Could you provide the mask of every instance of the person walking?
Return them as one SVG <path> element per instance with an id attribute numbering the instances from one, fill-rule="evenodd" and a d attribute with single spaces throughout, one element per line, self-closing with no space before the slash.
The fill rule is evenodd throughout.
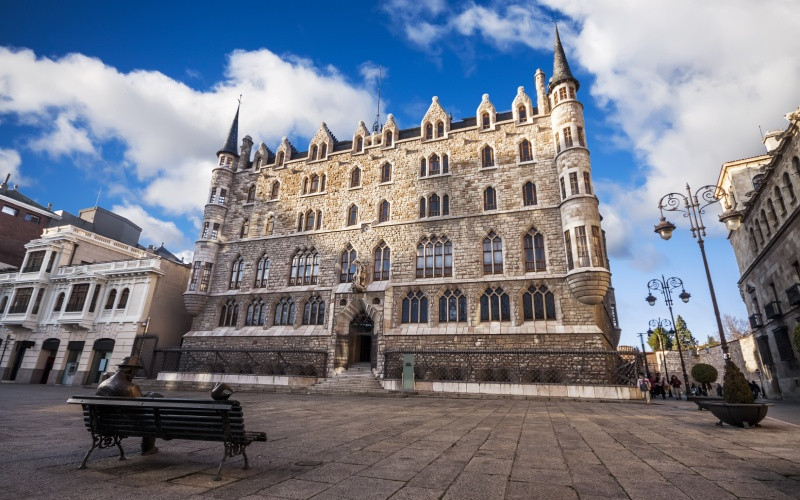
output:
<path id="1" fill-rule="evenodd" d="M 649 378 L 642 373 L 640 373 L 637 382 L 636 382 L 638 387 L 643 394 L 646 404 L 651 404 L 651 394 L 652 386 Z"/>
<path id="2" fill-rule="evenodd" d="M 681 383 L 677 376 L 673 374 L 671 377 L 670 382 L 674 396 L 679 400 L 681 399 Z"/>
<path id="3" fill-rule="evenodd" d="M 666 399 L 666 382 L 664 378 L 660 373 L 656 373 L 656 395 L 661 395 L 662 399 Z"/>
<path id="4" fill-rule="evenodd" d="M 753 393 L 754 399 L 758 399 L 760 396 L 761 390 L 759 386 L 754 379 L 750 384 L 750 387 Z"/>

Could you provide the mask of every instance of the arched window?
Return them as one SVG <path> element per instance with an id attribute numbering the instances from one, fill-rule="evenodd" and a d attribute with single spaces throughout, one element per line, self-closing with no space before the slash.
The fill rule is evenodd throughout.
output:
<path id="1" fill-rule="evenodd" d="M 340 275 L 340 283 L 352 283 L 356 268 L 357 253 L 350 243 L 345 248 L 342 252 L 340 262 L 341 266 Z"/>
<path id="2" fill-rule="evenodd" d="M 256 185 L 251 185 L 248 191 L 247 200 L 248 203 L 254 202 L 256 190 Z"/>
<path id="3" fill-rule="evenodd" d="M 424 138 L 425 140 L 429 140 L 433 138 L 433 127 L 431 123 L 426 123 L 425 126 L 425 131 Z"/>
<path id="4" fill-rule="evenodd" d="M 389 280 L 390 270 L 390 249 L 385 242 L 382 241 L 375 249 L 374 254 L 374 260 L 373 281 L 384 281 Z"/>
<path id="5" fill-rule="evenodd" d="M 501 274 L 503 271 L 502 239 L 493 231 L 491 231 L 483 241 L 483 270 L 484 274 Z"/>
<path id="6" fill-rule="evenodd" d="M 326 188 L 326 174 L 322 174 L 320 177 L 320 189 L 319 187 L 320 192 L 324 192 Z"/>
<path id="7" fill-rule="evenodd" d="M 443 277 L 448 277 L 452 276 L 452 243 L 444 236 L 440 237 L 433 236 L 423 239 L 417 246 L 416 273 L 416 278 Z"/>
<path id="8" fill-rule="evenodd" d="M 429 199 L 428 208 L 428 217 L 436 217 L 440 215 L 440 197 L 436 194 L 432 194 Z"/>
<path id="9" fill-rule="evenodd" d="M 289 285 L 301 285 L 316 284 L 318 279 L 320 263 L 320 257 L 314 248 L 300 250 L 293 256 L 290 273 Z"/>
<path id="10" fill-rule="evenodd" d="M 442 196 L 442 215 L 445 216 L 449 215 L 449 196 L 446 194 Z"/>
<path id="11" fill-rule="evenodd" d="M 519 122 L 523 122 L 527 121 L 527 110 L 524 104 L 518 107 L 518 120 Z"/>
<path id="12" fill-rule="evenodd" d="M 385 142 L 384 147 L 388 147 L 392 146 L 393 142 L 393 135 L 391 131 L 387 131 L 385 135 Z"/>
<path id="13" fill-rule="evenodd" d="M 220 316 L 219 325 L 220 327 L 225 326 L 236 326 L 238 319 L 238 311 L 239 307 L 235 300 L 231 299 L 223 304 Z"/>
<path id="14" fill-rule="evenodd" d="M 317 158 L 318 147 L 315 145 L 313 145 L 311 149 L 310 155 L 310 159 L 311 161 L 315 161 Z"/>
<path id="15" fill-rule="evenodd" d="M 327 154 L 327 144 L 325 144 L 323 143 L 321 147 L 320 154 L 320 159 L 322 159 L 326 158 Z"/>
<path id="16" fill-rule="evenodd" d="M 130 293 L 130 291 L 128 288 L 124 288 L 121 293 L 120 296 L 119 300 L 117 304 L 117 309 L 123 309 L 126 307 Z"/>
<path id="17" fill-rule="evenodd" d="M 243 275 L 244 265 L 244 260 L 240 255 L 232 264 L 230 276 L 229 289 L 238 289 L 241 287 L 241 283 Z"/>
<path id="18" fill-rule="evenodd" d="M 523 316 L 524 320 L 553 320 L 557 319 L 555 306 L 554 295 L 546 286 L 542 285 L 537 288 L 533 286 L 529 287 L 522 297 L 523 307 Z"/>
<path id="19" fill-rule="evenodd" d="M 427 174 L 427 162 L 425 158 L 420 159 L 420 176 L 424 178 Z"/>
<path id="20" fill-rule="evenodd" d="M 282 297 L 275 305 L 273 325 L 277 326 L 282 325 L 293 325 L 295 317 L 295 305 L 293 300 L 289 297 Z"/>
<path id="21" fill-rule="evenodd" d="M 363 138 L 360 136 L 358 136 L 356 140 L 356 149 L 355 147 L 356 152 L 362 152 L 363 150 Z"/>
<path id="22" fill-rule="evenodd" d="M 108 310 L 113 309 L 117 294 L 117 289 L 112 289 L 109 294 L 107 298 L 106 305 L 105 303 L 104 309 Z M 57 303 L 57 310 L 60 310 L 60 304 Z M 63 302 L 63 293 L 59 300 Z"/>
<path id="23" fill-rule="evenodd" d="M 763 208 L 760 212 L 761 218 L 761 223 L 763 224 L 767 238 L 771 237 L 771 231 L 766 214 L 764 209 Z"/>
<path id="24" fill-rule="evenodd" d="M 544 238 L 542 234 L 538 232 L 535 228 L 531 228 L 523 237 L 524 260 L 526 273 L 532 271 L 538 272 L 546 270 L 546 261 L 544 245 Z"/>
<path id="25" fill-rule="evenodd" d="M 445 291 L 439 300 L 439 323 L 454 322 L 467 322 L 466 296 L 462 294 L 459 289 Z"/>
<path id="26" fill-rule="evenodd" d="M 301 194 L 304 195 L 308 194 L 309 190 L 308 189 L 309 181 L 308 177 L 304 177 L 303 180 L 302 185 L 302 189 Z"/>
<path id="27" fill-rule="evenodd" d="M 780 207 L 781 211 L 781 215 L 785 215 L 787 212 L 786 206 L 782 195 L 780 187 L 776 185 L 774 188 L 774 193 Z"/>
<path id="28" fill-rule="evenodd" d="M 424 218 L 427 216 L 426 201 L 425 197 L 421 197 L 419 203 L 419 216 L 420 218 Z"/>
<path id="29" fill-rule="evenodd" d="M 360 178 L 361 170 L 359 167 L 355 167 L 352 171 L 350 177 L 350 187 L 356 187 L 360 186 Z"/>
<path id="30" fill-rule="evenodd" d="M 306 302 L 304 307 L 303 322 L 304 325 L 324 325 L 325 303 L 318 295 L 314 295 Z"/>
<path id="31" fill-rule="evenodd" d="M 757 241 L 755 237 L 754 232 L 752 228 L 749 229 L 750 241 L 751 239 L 752 244 L 756 251 L 758 250 L 758 246 Z"/>
<path id="32" fill-rule="evenodd" d="M 276 166 L 279 167 L 283 165 L 285 154 L 284 156 L 284 152 L 279 152 L 277 156 L 276 162 Z"/>
<path id="33" fill-rule="evenodd" d="M 240 230 L 240 238 L 244 238 L 248 236 L 249 230 L 249 219 L 245 218 L 244 220 L 243 218 L 242 224 Z"/>
<path id="34" fill-rule="evenodd" d="M 306 213 L 305 222 L 305 229 L 306 231 L 310 231 L 315 229 L 315 212 L 314 210 L 310 210 Z"/>
<path id="35" fill-rule="evenodd" d="M 58 295 L 53 311 L 57 312 L 61 310 L 65 299 L 65 293 L 62 292 Z M 113 306 L 114 299 L 116 296 L 116 290 L 112 290 L 113 296 L 109 294 L 110 304 L 107 302 L 105 309 L 111 309 Z M 4 301 L 6 301 L 7 301 L 8 297 L 4 297 Z M 4 303 L 3 309 L 5 309 L 5 302 Z"/>
<path id="36" fill-rule="evenodd" d="M 438 121 L 437 124 L 437 137 L 439 138 L 444 137 L 444 122 L 442 121 Z"/>
<path id="37" fill-rule="evenodd" d="M 267 217 L 267 221 L 265 227 L 265 235 L 270 235 L 274 234 L 274 230 L 275 220 L 273 215 L 271 215 Z"/>
<path id="38" fill-rule="evenodd" d="M 510 321 L 510 306 L 508 293 L 507 295 L 500 286 L 493 288 L 487 288 L 480 298 L 480 313 L 481 321 Z"/>
<path id="39" fill-rule="evenodd" d="M 442 158 L 442 173 L 445 174 L 449 172 L 449 159 L 447 154 L 444 154 Z"/>
<path id="40" fill-rule="evenodd" d="M 519 144 L 519 148 L 520 162 L 525 162 L 532 161 L 532 157 L 531 146 L 530 142 L 526 139 L 522 139 L 524 140 Z"/>
<path id="41" fill-rule="evenodd" d="M 347 215 L 347 226 L 353 226 L 357 224 L 358 220 L 358 207 L 354 204 L 348 208 Z"/>
<path id="42" fill-rule="evenodd" d="M 796 201 L 796 197 L 791 180 L 790 176 L 788 172 L 784 172 L 783 175 L 784 187 L 789 194 L 790 198 L 790 202 L 793 203 Z M 798 175 L 800 175 L 800 166 L 797 166 L 797 163 L 795 163 L 798 170 Z M 793 158 L 793 163 L 798 161 L 797 158 Z"/>
<path id="43" fill-rule="evenodd" d="M 441 166 L 439 156 L 434 154 L 430 157 L 429 164 L 429 175 L 436 175 L 440 174 L 440 170 Z"/>
<path id="44" fill-rule="evenodd" d="M 486 130 L 490 128 L 491 123 L 490 122 L 490 115 L 486 112 L 485 112 L 481 115 L 481 119 L 482 129 Z"/>
<path id="45" fill-rule="evenodd" d="M 481 149 L 481 162 L 482 168 L 485 168 L 494 166 L 494 160 L 493 149 L 488 145 Z"/>
<path id="46" fill-rule="evenodd" d="M 271 189 L 270 198 L 274 200 L 278 198 L 280 186 L 280 182 L 276 180 L 273 184 Z"/>
<path id="47" fill-rule="evenodd" d="M 319 191 L 320 178 L 317 174 L 313 174 L 311 178 L 311 182 L 310 193 L 315 193 Z"/>
<path id="48" fill-rule="evenodd" d="M 245 326 L 263 326 L 265 323 L 266 305 L 261 298 L 255 298 L 248 306 L 246 313 Z"/>
<path id="49" fill-rule="evenodd" d="M 384 222 L 389 221 L 390 217 L 390 203 L 386 200 L 384 200 L 380 203 L 379 207 L 378 222 Z"/>
<path id="50" fill-rule="evenodd" d="M 778 226 L 778 222 L 774 206 L 772 199 L 767 199 L 767 212 L 771 223 L 776 230 Z"/>
<path id="51" fill-rule="evenodd" d="M 754 225 L 755 227 L 756 233 L 758 236 L 760 245 L 763 245 L 765 240 L 764 239 L 763 233 L 760 225 L 757 219 L 757 217 L 755 217 Z"/>
<path id="52" fill-rule="evenodd" d="M 263 288 L 267 286 L 269 276 L 270 266 L 270 259 L 266 255 L 262 255 L 262 257 L 257 261 L 256 268 L 256 276 L 254 286 L 256 288 Z"/>
<path id="53" fill-rule="evenodd" d="M 490 186 L 484 190 L 483 202 L 483 206 L 484 210 L 497 210 L 496 190 Z"/>
<path id="54" fill-rule="evenodd" d="M 537 204 L 537 197 L 536 188 L 534 184 L 530 181 L 523 184 L 523 206 L 532 206 Z"/>
<path id="55" fill-rule="evenodd" d="M 401 323 L 428 323 L 428 300 L 420 290 L 416 292 L 410 292 L 402 299 Z"/>
<path id="56" fill-rule="evenodd" d="M 391 163 L 387 162 L 382 165 L 381 170 L 381 181 L 382 183 L 391 181 L 392 177 L 392 167 Z"/>
<path id="57" fill-rule="evenodd" d="M 321 229 L 322 227 L 322 214 L 321 210 L 317 210 L 316 215 L 316 229 Z"/>

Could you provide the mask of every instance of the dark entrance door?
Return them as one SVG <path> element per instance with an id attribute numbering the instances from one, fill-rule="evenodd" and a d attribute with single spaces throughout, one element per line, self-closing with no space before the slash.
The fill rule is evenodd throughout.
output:
<path id="1" fill-rule="evenodd" d="M 370 363 L 373 367 L 376 365 L 375 354 L 375 345 L 373 337 L 374 323 L 363 311 L 355 316 L 351 322 L 349 331 L 350 335 L 350 350 L 349 363 Z"/>
<path id="2" fill-rule="evenodd" d="M 359 347 L 358 362 L 366 363 L 367 362 L 371 362 L 372 346 L 372 337 L 369 335 L 360 335 L 359 342 Z"/>
<path id="3" fill-rule="evenodd" d="M 33 341 L 20 341 L 17 346 L 17 350 L 16 355 L 9 378 L 9 380 L 15 381 L 17 375 L 22 363 L 26 350 L 33 347 L 35 345 Z"/>

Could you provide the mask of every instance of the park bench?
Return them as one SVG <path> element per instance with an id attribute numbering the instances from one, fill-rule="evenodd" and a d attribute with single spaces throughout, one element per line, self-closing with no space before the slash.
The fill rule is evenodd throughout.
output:
<path id="1" fill-rule="evenodd" d="M 97 448 L 119 447 L 121 461 L 126 459 L 120 441 L 128 437 L 152 437 L 167 440 L 178 439 L 223 442 L 224 453 L 214 480 L 220 480 L 221 469 L 227 458 L 241 454 L 244 458 L 244 470 L 250 467 L 245 448 L 255 441 L 266 441 L 266 434 L 262 432 L 245 432 L 242 406 L 236 400 L 208 400 L 153 398 L 127 398 L 96 396 L 73 396 L 66 403 L 82 405 L 85 424 L 92 437 L 92 445 L 86 454 L 79 469 L 84 469 L 91 453 Z"/>

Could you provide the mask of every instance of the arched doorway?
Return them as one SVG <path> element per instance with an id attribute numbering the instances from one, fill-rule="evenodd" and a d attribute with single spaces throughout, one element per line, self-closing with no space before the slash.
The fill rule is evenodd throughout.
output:
<path id="1" fill-rule="evenodd" d="M 348 365 L 359 363 L 369 363 L 372 367 L 376 367 L 376 358 L 377 346 L 374 340 L 374 324 L 371 318 L 362 310 L 350 322 L 349 327 L 350 347 L 348 357 Z"/>

